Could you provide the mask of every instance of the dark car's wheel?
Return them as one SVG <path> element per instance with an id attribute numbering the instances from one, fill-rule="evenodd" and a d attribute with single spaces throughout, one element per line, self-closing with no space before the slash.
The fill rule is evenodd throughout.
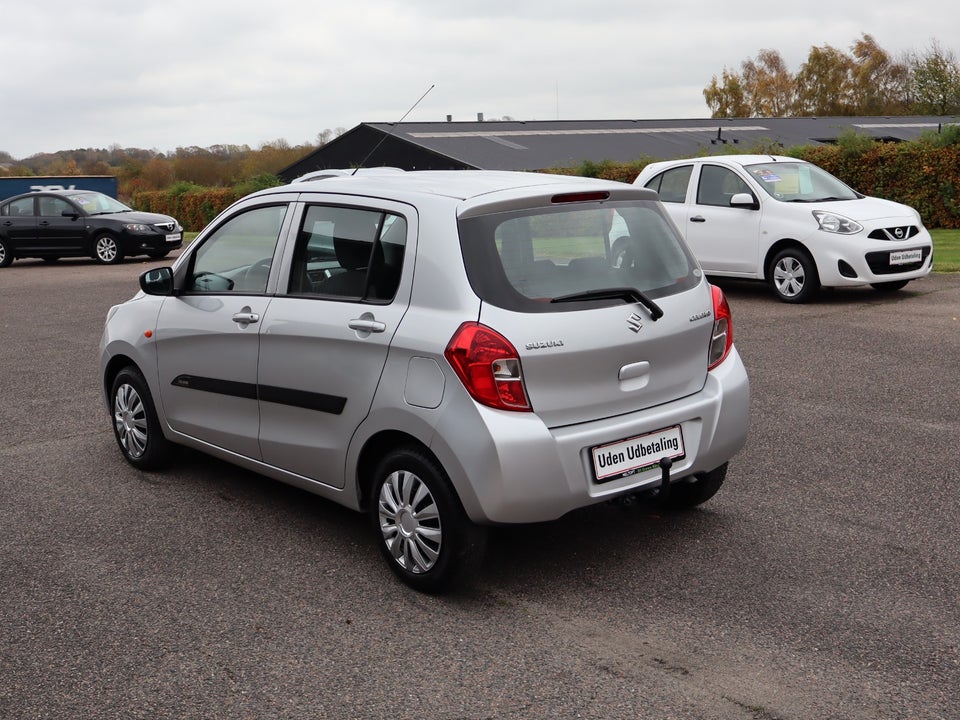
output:
<path id="1" fill-rule="evenodd" d="M 95 259 L 102 264 L 112 264 L 119 263 L 123 258 L 123 254 L 117 242 L 116 238 L 108 234 L 104 234 L 97 237 L 94 242 L 94 247 Z"/>
<path id="2" fill-rule="evenodd" d="M 870 284 L 874 289 L 880 292 L 894 292 L 903 288 L 908 284 L 909 280 L 902 280 L 898 281 L 893 281 L 876 283 Z"/>
<path id="3" fill-rule="evenodd" d="M 774 258 L 769 275 L 770 284 L 776 295 L 781 301 L 791 303 L 800 303 L 805 302 L 813 298 L 819 290 L 820 282 L 815 263 L 807 252 L 798 248 L 789 248 L 779 252 Z"/>
<path id="4" fill-rule="evenodd" d="M 8 245 L 7 241 L 0 239 L 0 267 L 7 267 L 13 262 L 13 253 Z"/>
<path id="5" fill-rule="evenodd" d="M 418 591 L 436 593 L 451 589 L 476 568 L 482 558 L 485 542 L 485 532 L 468 519 L 442 468 L 436 460 L 416 447 L 405 447 L 390 452 L 378 464 L 373 476 L 370 515 L 381 551 L 392 570 L 403 582 Z"/>
<path id="6" fill-rule="evenodd" d="M 155 469 L 164 465 L 170 458 L 173 448 L 172 444 L 164 437 L 147 383 L 139 371 L 132 367 L 126 367 L 118 373 L 111 386 L 111 408 L 115 437 L 122 453 L 129 463 L 141 470 Z"/>
<path id="7" fill-rule="evenodd" d="M 679 511 L 695 507 L 705 502 L 711 498 L 720 490 L 725 478 L 728 466 L 726 463 L 709 472 L 697 475 L 693 482 L 681 482 L 670 485 L 666 496 L 662 501 L 662 505 L 669 510 Z"/>

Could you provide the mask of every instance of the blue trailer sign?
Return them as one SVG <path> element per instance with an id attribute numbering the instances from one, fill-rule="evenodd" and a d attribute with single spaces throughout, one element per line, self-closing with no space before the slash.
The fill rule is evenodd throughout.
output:
<path id="1" fill-rule="evenodd" d="M 117 178 L 113 176 L 36 176 L 22 177 L 0 177 L 0 200 L 27 192 L 66 189 L 80 189 L 100 192 L 115 198 L 117 197 Z"/>

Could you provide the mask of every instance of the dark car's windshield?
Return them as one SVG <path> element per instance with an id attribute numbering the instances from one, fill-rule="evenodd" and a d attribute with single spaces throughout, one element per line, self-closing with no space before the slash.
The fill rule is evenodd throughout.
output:
<path id="1" fill-rule="evenodd" d="M 499 307 L 534 312 L 562 311 L 583 302 L 633 302 L 637 291 L 647 298 L 658 298 L 695 286 L 700 280 L 699 269 L 656 202 L 643 201 L 537 208 L 472 217 L 460 221 L 461 244 L 471 284 L 481 298 Z"/>
<path id="2" fill-rule="evenodd" d="M 87 213 L 91 215 L 130 212 L 130 208 L 117 200 L 101 193 L 93 192 L 87 192 L 82 194 L 72 195 L 70 199 L 77 204 Z"/>
<path id="3" fill-rule="evenodd" d="M 785 162 L 779 161 L 746 166 L 745 168 L 768 194 L 778 200 L 786 202 L 814 202 L 832 200 L 851 200 L 862 197 L 838 179 L 815 165 L 803 162 Z"/>

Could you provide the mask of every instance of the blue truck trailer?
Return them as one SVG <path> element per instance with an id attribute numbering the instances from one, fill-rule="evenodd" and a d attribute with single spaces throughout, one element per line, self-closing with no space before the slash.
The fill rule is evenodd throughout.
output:
<path id="1" fill-rule="evenodd" d="M 23 193 L 36 191 L 66 189 L 77 189 L 101 192 L 116 199 L 118 185 L 116 176 L 19 176 L 17 177 L 0 177 L 0 201 L 9 197 Z"/>

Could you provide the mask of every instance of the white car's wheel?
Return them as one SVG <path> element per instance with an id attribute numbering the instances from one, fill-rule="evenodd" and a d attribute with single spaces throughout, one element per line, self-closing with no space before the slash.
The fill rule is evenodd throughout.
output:
<path id="1" fill-rule="evenodd" d="M 808 301 L 816 295 L 820 287 L 820 282 L 815 263 L 806 251 L 798 248 L 789 248 L 779 252 L 772 261 L 769 277 L 770 284 L 775 293 L 780 300 L 790 303 L 800 303 Z"/>

